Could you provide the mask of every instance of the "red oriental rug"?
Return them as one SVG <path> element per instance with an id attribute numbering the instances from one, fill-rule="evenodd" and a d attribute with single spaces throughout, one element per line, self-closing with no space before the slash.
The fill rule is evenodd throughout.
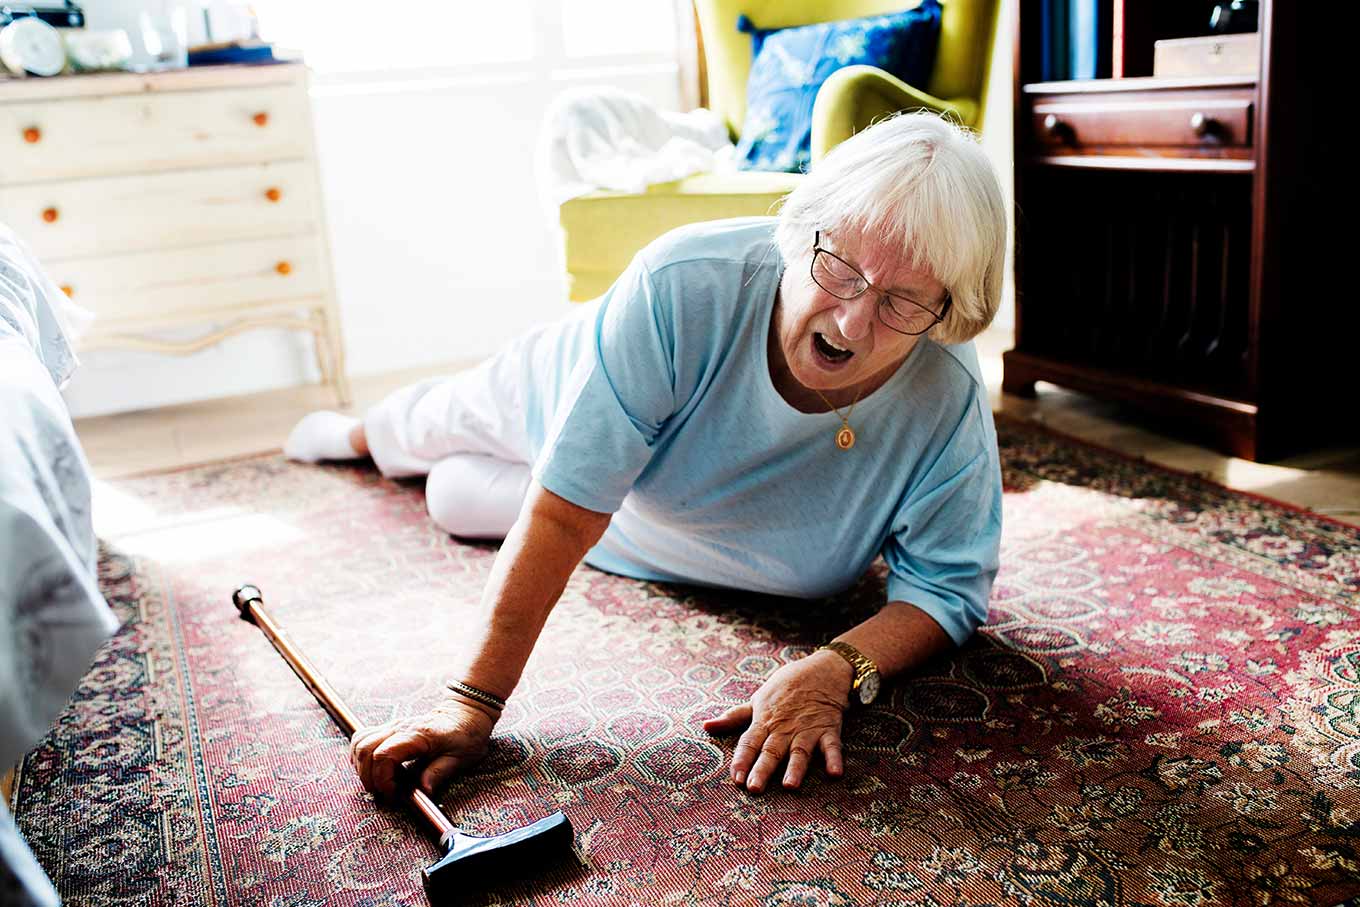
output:
<path id="1" fill-rule="evenodd" d="M 583 866 L 505 883 L 467 903 L 496 904 L 1022 907 L 1328 907 L 1360 892 L 1360 531 L 1001 419 L 999 426 L 1007 483 L 1004 549 L 988 627 L 956 655 L 891 688 L 884 703 L 847 721 L 845 779 L 828 783 L 817 771 L 801 791 L 749 796 L 725 780 L 734 738 L 709 738 L 700 721 L 751 694 L 771 671 L 873 612 L 884 592 L 878 571 L 840 598 L 809 603 L 641 583 L 581 568 L 570 582 L 500 726 L 491 758 L 448 790 L 443 805 L 460 826 L 490 834 L 562 809 L 571 817 Z M 385 482 L 367 468 L 295 466 L 273 455 L 121 481 L 112 499 L 123 525 L 106 534 L 101 582 L 123 622 L 50 736 L 24 762 L 17 792 L 18 823 L 70 905 L 389 906 L 424 903 L 418 873 L 437 849 L 402 813 L 375 807 L 358 785 L 339 734 L 256 629 L 236 618 L 227 596 L 242 579 L 258 583 L 294 638 L 368 721 L 414 712 L 441 693 L 441 667 L 475 604 L 496 549 L 449 539 L 427 521 L 419 485 Z"/>

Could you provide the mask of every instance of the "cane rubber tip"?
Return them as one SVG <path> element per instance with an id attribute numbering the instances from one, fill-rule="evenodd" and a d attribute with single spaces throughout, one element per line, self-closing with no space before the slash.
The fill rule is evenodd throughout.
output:
<path id="1" fill-rule="evenodd" d="M 254 623 L 250 608 L 253 603 L 262 601 L 262 594 L 259 588 L 252 584 L 244 584 L 236 589 L 232 595 L 232 601 L 242 619 Z"/>

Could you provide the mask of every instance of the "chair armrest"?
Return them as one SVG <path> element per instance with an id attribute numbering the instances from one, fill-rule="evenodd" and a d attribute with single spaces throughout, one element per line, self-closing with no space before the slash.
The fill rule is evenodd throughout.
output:
<path id="1" fill-rule="evenodd" d="M 898 111 L 923 109 L 949 116 L 965 125 L 971 125 L 978 109 L 977 101 L 965 98 L 939 99 L 914 87 L 879 68 L 866 65 L 853 65 L 837 70 L 825 82 L 817 94 L 813 108 L 811 142 L 812 161 L 816 161 L 833 147 L 879 119 Z"/>

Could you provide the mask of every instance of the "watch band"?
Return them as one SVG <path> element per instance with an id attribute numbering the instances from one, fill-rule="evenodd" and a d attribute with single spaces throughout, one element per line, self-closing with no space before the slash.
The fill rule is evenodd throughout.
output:
<path id="1" fill-rule="evenodd" d="M 850 663 L 855 672 L 854 684 L 856 688 L 867 675 L 879 672 L 875 663 L 850 644 L 842 641 L 833 641 L 819 648 L 834 651 Z"/>

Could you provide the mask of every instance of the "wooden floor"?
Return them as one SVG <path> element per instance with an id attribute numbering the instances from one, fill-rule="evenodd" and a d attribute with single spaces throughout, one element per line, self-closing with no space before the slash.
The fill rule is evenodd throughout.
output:
<path id="1" fill-rule="evenodd" d="M 1230 487 L 1268 496 L 1360 526 L 1360 447 L 1322 449 L 1271 464 L 1257 464 L 1226 456 L 1174 437 L 1137 412 L 1041 384 L 1038 400 L 1026 400 L 1001 394 L 1001 352 L 1011 345 L 1009 332 L 991 331 L 979 338 L 978 347 L 993 409 L 1035 421 L 1086 441 L 1178 469 L 1202 474 Z M 277 449 L 298 417 L 316 408 L 334 408 L 334 398 L 327 389 L 311 386 L 118 415 L 77 420 L 76 427 L 97 478 L 105 479 Z M 457 371 L 471 363 L 454 363 L 442 369 L 424 369 L 354 379 L 354 412 L 359 412 L 401 385 L 434 374 Z"/>

